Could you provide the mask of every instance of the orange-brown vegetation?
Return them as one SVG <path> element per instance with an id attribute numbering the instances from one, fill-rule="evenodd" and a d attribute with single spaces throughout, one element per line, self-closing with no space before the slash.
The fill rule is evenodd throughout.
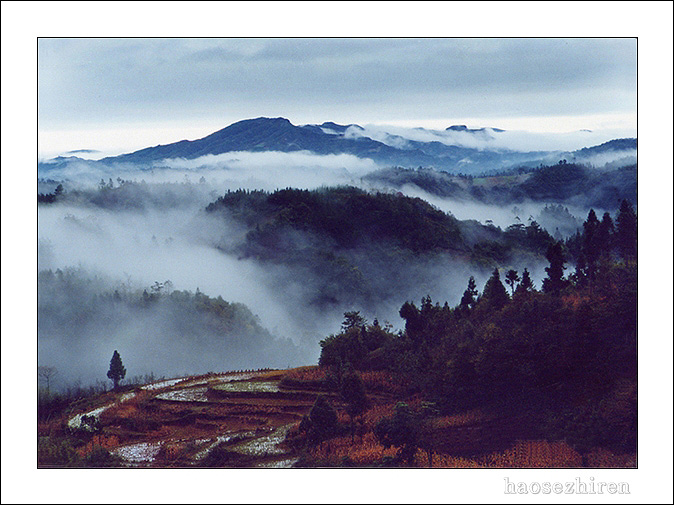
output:
<path id="1" fill-rule="evenodd" d="M 338 412 L 339 435 L 314 446 L 307 445 L 298 429 L 299 420 L 311 409 L 313 402 L 307 395 L 325 394 L 324 389 L 284 390 L 253 397 L 235 393 L 231 397 L 196 401 L 174 401 L 155 398 L 163 390 L 136 390 L 136 396 L 120 403 L 118 395 L 105 394 L 111 406 L 100 414 L 100 431 L 93 434 L 78 434 L 81 441 L 75 452 L 81 458 L 86 458 L 99 449 L 111 450 L 122 445 L 149 442 L 161 444 L 154 460 L 145 464 L 162 467 L 184 467 L 199 464 L 194 455 L 213 444 L 216 436 L 247 433 L 254 438 L 264 437 L 280 427 L 292 425 L 289 453 L 282 457 L 298 456 L 304 451 L 303 460 L 306 465 L 331 466 L 349 465 L 368 467 L 376 467 L 391 463 L 400 449 L 396 447 L 383 447 L 373 432 L 379 422 L 394 415 L 396 400 L 402 398 L 413 411 L 422 412 L 424 400 L 421 396 L 404 397 L 386 394 L 395 390 L 395 383 L 388 372 L 359 372 L 368 389 L 371 405 L 357 420 L 353 440 L 348 427 L 351 421 L 336 393 L 328 393 L 329 400 Z M 622 468 L 636 466 L 635 454 L 616 454 L 606 449 L 596 449 L 582 455 L 562 441 L 530 440 L 514 441 L 518 435 L 509 434 L 507 427 L 520 424 L 517 418 L 495 418 L 479 408 L 448 416 L 435 416 L 429 424 L 437 443 L 432 454 L 432 466 L 436 468 L 560 468 L 571 467 Z M 284 372 L 294 380 L 323 381 L 329 372 L 323 367 L 303 367 Z M 69 436 L 61 429 L 75 410 L 71 410 L 65 417 L 39 423 L 39 433 L 50 438 Z M 624 386 L 606 408 L 611 409 L 632 397 L 632 383 Z M 427 450 L 418 449 L 410 466 L 429 467 L 429 455 Z M 251 465 L 254 460 L 240 455 L 227 461 L 222 466 Z M 261 372 L 250 380 L 281 380 L 279 372 Z M 281 456 L 261 456 L 260 461 L 273 461 Z M 190 384 L 171 386 L 176 389 L 190 389 Z M 100 405 L 100 398 L 89 403 Z M 477 447 L 484 452 L 472 452 Z"/>
<path id="2" fill-rule="evenodd" d="M 570 293 L 562 297 L 562 300 L 565 305 L 577 310 L 581 307 L 589 305 L 593 301 L 588 294 L 576 293 Z"/>
<path id="3" fill-rule="evenodd" d="M 387 404 L 374 405 L 364 413 L 363 418 L 364 425 L 371 431 L 377 423 L 386 417 L 390 417 L 394 414 L 395 406 L 392 402 Z"/>
<path id="4" fill-rule="evenodd" d="M 554 468 L 579 467 L 583 466 L 582 458 L 580 454 L 563 442 L 551 442 L 543 440 L 529 440 L 525 441 L 517 441 L 514 447 L 502 452 L 490 454 L 484 458 L 486 466 L 500 468 Z"/>
<path id="5" fill-rule="evenodd" d="M 324 380 L 327 375 L 327 369 L 322 367 L 314 366 L 308 366 L 304 367 L 300 367 L 286 371 L 283 378 L 292 379 L 306 381 L 315 381 Z"/>
<path id="6" fill-rule="evenodd" d="M 593 468 L 629 468 L 636 467 L 636 454 L 616 454 L 604 448 L 597 448 L 585 455 L 585 466 Z"/>
<path id="7" fill-rule="evenodd" d="M 81 458 L 85 457 L 96 449 L 100 448 L 108 450 L 117 447 L 119 444 L 119 437 L 112 435 L 102 435 L 96 434 L 83 446 L 75 450 Z"/>
<path id="8" fill-rule="evenodd" d="M 447 454 L 437 453 L 433 455 L 432 462 L 433 468 L 483 468 L 486 466 L 482 463 L 471 459 L 454 456 Z M 428 467 L 428 457 L 426 452 L 420 449 L 415 453 L 414 464 L 417 467 Z"/>
<path id="9" fill-rule="evenodd" d="M 403 392 L 403 385 L 395 378 L 391 372 L 387 371 L 360 371 L 358 372 L 365 387 L 366 391 L 373 392 L 380 392 L 398 394 Z"/>
<path id="10" fill-rule="evenodd" d="M 488 418 L 480 408 L 467 411 L 449 416 L 436 417 L 433 421 L 433 427 L 438 428 L 443 428 L 466 425 L 472 423 L 484 421 Z"/>
<path id="11" fill-rule="evenodd" d="M 348 458 L 357 465 L 362 466 L 374 466 L 379 464 L 384 457 L 394 457 L 398 449 L 392 448 L 384 448 L 377 440 L 375 436 L 371 431 L 360 437 L 357 436 L 353 444 L 350 436 L 333 438 L 309 450 L 309 454 L 311 458 L 325 465 L 340 465 L 344 458 Z"/>

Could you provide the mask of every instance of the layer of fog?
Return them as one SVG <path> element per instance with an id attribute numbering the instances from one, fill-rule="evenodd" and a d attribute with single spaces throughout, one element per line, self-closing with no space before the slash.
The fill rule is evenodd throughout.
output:
<path id="1" fill-rule="evenodd" d="M 637 149 L 625 149 L 623 150 L 611 150 L 586 156 L 582 156 L 574 157 L 575 156 L 563 157 L 570 162 L 577 162 L 589 167 L 596 168 L 608 168 L 608 169 L 631 165 L 637 163 Z"/>
<path id="2" fill-rule="evenodd" d="M 302 363 L 304 358 L 291 341 L 273 338 L 256 323 L 254 316 L 238 305 L 224 306 L 228 314 L 219 320 L 214 313 L 196 309 L 196 298 L 181 292 L 170 296 L 168 283 L 159 283 L 144 290 L 130 281 L 122 283 L 84 268 L 69 268 L 62 271 L 42 272 L 39 278 L 38 317 L 38 346 L 39 364 L 58 368 L 59 388 L 79 383 L 86 385 L 104 379 L 113 350 L 120 351 L 127 371 L 127 380 L 153 373 L 157 375 L 174 376 L 248 368 L 283 367 Z"/>
<path id="3" fill-rule="evenodd" d="M 347 288 L 328 285 L 327 290 L 334 290 L 334 304 L 314 304 L 326 288 L 325 279 L 306 268 L 240 257 L 240 246 L 245 240 L 246 229 L 222 213 L 206 213 L 205 206 L 229 189 L 274 189 L 289 187 L 310 189 L 341 184 L 359 185 L 361 175 L 374 168 L 370 162 L 351 157 L 316 156 L 305 153 L 230 153 L 216 157 L 205 157 L 198 160 L 171 160 L 163 163 L 173 168 L 145 170 L 130 166 L 101 171 L 84 162 L 77 167 L 76 178 L 65 181 L 65 198 L 55 204 L 38 206 L 38 269 L 80 268 L 90 276 L 108 279 L 106 286 L 110 291 L 122 285 L 140 289 L 169 279 L 176 290 L 200 291 L 209 296 L 247 305 L 274 336 L 291 339 L 301 349 L 289 366 L 316 363 L 320 351 L 319 340 L 338 331 L 345 310 L 359 310 L 369 320 L 389 321 L 395 329 L 402 329 L 405 323 L 399 316 L 400 306 L 406 301 L 420 302 L 421 297 L 430 295 L 434 301 L 456 307 L 471 275 L 475 276 L 480 291 L 490 274 L 455 256 L 436 256 L 386 263 L 367 246 L 342 253 L 347 264 L 357 267 L 378 296 L 370 296 L 366 303 L 355 302 Z M 136 355 L 147 356 L 142 339 L 152 326 L 161 327 L 161 316 L 155 324 L 135 320 L 130 317 L 119 324 L 119 330 L 91 355 L 80 348 L 61 347 L 57 340 L 40 339 L 39 360 L 41 365 L 61 364 L 86 353 L 88 361 L 97 361 L 96 370 L 108 364 L 112 346 L 124 347 L 126 356 L 134 354 L 133 342 L 143 350 Z M 518 209 L 446 200 L 429 195 L 415 186 L 406 186 L 402 191 L 409 196 L 418 196 L 460 219 L 490 220 L 502 228 L 538 215 L 544 204 L 517 204 Z M 507 266 L 521 271 L 528 267 L 537 288 L 545 274 L 543 262 L 524 257 Z M 172 371 L 193 373 L 205 366 L 202 352 L 183 350 L 182 367 L 173 366 Z M 155 365 L 162 360 L 135 359 L 128 366 L 129 374 L 168 373 Z M 76 376 L 78 368 L 93 370 L 88 364 L 72 365 L 71 378 Z M 313 239 L 299 234 L 291 239 L 301 242 Z M 169 349 L 156 354 L 168 361 Z M 90 380 L 94 372 L 78 375 L 83 380 Z M 91 329 L 92 340 L 104 328 Z M 573 210 L 574 215 L 584 217 L 587 211 Z M 245 356 L 235 362 L 245 369 Z M 251 361 L 248 367 L 265 366 Z"/>
<path id="4" fill-rule="evenodd" d="M 237 240 L 241 240 L 242 231 L 202 212 L 195 214 L 183 209 L 167 210 L 120 211 L 64 205 L 55 205 L 40 208 L 38 212 L 39 241 L 43 244 L 39 256 L 39 267 L 44 270 L 80 266 L 92 272 L 146 286 L 158 281 L 170 280 L 176 289 L 194 291 L 198 288 L 209 296 L 222 296 L 225 300 L 244 303 L 260 316 L 264 325 L 271 330 L 277 329 L 285 336 L 303 335 L 294 326 L 291 317 L 276 294 L 269 291 L 267 280 L 269 273 L 251 260 L 239 259 L 216 248 L 231 248 Z"/>
<path id="5" fill-rule="evenodd" d="M 504 229 L 513 224 L 522 224 L 527 225 L 532 221 L 536 221 L 552 235 L 563 223 L 547 222 L 542 214 L 549 202 L 539 202 L 527 201 L 505 206 L 483 203 L 474 201 L 445 198 L 431 194 L 413 184 L 406 184 L 399 190 L 407 196 L 421 198 L 443 211 L 451 214 L 459 220 L 476 220 L 484 224 L 492 224 Z M 587 217 L 590 208 L 584 206 L 566 204 L 562 205 L 577 220 L 579 228 Z M 600 218 L 605 210 L 596 208 L 595 212 Z M 569 230 L 569 235 L 576 230 Z"/>
<path id="6" fill-rule="evenodd" d="M 150 183 L 183 182 L 196 182 L 202 178 L 221 191 L 239 188 L 273 190 L 289 187 L 311 189 L 326 185 L 354 184 L 356 180 L 365 174 L 380 167 L 372 160 L 347 154 L 319 155 L 305 151 L 291 152 L 230 152 L 217 155 L 207 155 L 193 159 L 176 158 L 167 159 L 144 166 L 127 163 L 106 164 L 75 160 L 59 165 L 40 174 L 43 177 L 55 180 L 64 180 L 74 187 L 91 186 L 103 181 L 120 178 L 124 180 L 143 181 Z"/>
<path id="7" fill-rule="evenodd" d="M 352 126 L 345 131 L 345 137 L 352 138 L 367 137 L 397 148 L 409 148 L 409 141 L 430 142 L 439 142 L 449 146 L 455 146 L 481 149 L 521 151 L 525 152 L 536 151 L 573 151 L 587 147 L 598 145 L 613 139 L 617 138 L 619 132 L 608 130 L 592 131 L 584 130 L 562 133 L 541 133 L 511 130 L 501 131 L 492 127 L 488 127 L 474 131 L 448 130 L 437 130 L 421 128 L 409 128 L 397 126 L 373 125 L 367 125 L 361 128 Z"/>

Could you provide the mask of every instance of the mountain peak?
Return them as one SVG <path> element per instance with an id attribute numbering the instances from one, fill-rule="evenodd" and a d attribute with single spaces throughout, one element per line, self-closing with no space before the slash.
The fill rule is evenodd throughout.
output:
<path id="1" fill-rule="evenodd" d="M 287 118 L 281 117 L 265 117 L 260 117 L 242 120 L 232 124 L 231 126 L 242 124 L 250 125 L 251 124 L 257 124 L 280 125 L 285 125 L 294 126 Z"/>
<path id="2" fill-rule="evenodd" d="M 466 132 L 473 133 L 484 132 L 489 129 L 495 132 L 504 132 L 505 130 L 498 128 L 489 127 L 487 128 L 484 127 L 475 129 L 470 129 L 465 125 L 453 125 L 446 128 L 446 131 L 453 131 Z"/>

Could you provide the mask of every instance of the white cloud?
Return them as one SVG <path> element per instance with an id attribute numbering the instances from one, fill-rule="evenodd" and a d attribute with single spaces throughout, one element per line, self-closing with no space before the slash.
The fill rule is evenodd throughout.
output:
<path id="1" fill-rule="evenodd" d="M 498 131 L 501 125 L 479 126 L 474 128 L 485 128 L 481 131 L 463 131 L 423 128 L 416 128 L 392 125 L 375 125 L 369 124 L 361 128 L 349 127 L 344 134 L 350 138 L 367 137 L 397 148 L 405 148 L 409 146 L 407 141 L 438 142 L 450 146 L 483 149 L 526 151 L 571 151 L 600 144 L 616 138 L 636 137 L 636 130 L 628 127 L 614 128 L 601 128 L 597 130 L 585 129 L 573 131 L 535 131 L 512 130 Z M 600 124 L 596 118 L 587 122 L 589 125 Z M 550 122 L 555 122 L 551 117 Z"/>

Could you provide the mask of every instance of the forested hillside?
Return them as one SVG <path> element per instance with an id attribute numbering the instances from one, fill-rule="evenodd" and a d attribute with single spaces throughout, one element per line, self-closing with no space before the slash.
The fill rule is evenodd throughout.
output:
<path id="1" fill-rule="evenodd" d="M 554 239 L 533 220 L 527 225 L 515 224 L 505 230 L 473 221 L 461 221 L 420 199 L 391 193 L 369 192 L 352 187 L 332 187 L 312 191 L 288 189 L 271 192 L 241 190 L 227 193 L 208 206 L 206 212 L 242 223 L 247 231 L 244 242 L 236 247 L 235 252 L 244 258 L 251 258 L 266 263 L 286 265 L 298 270 L 297 277 L 309 279 L 316 284 L 314 304 L 361 304 L 370 310 L 380 301 L 411 291 L 418 284 L 434 285 L 437 276 L 435 272 L 451 261 L 486 271 L 495 267 L 522 263 L 527 260 L 537 265 L 544 261 L 545 252 Z"/>
<path id="2" fill-rule="evenodd" d="M 399 310 L 405 322 L 405 331 L 395 334 L 375 321 L 370 325 L 357 311 L 346 313 L 342 331 L 323 340 L 319 365 L 338 382 L 346 370 L 391 372 L 400 401 L 422 398 L 427 410 L 398 405 L 394 416 L 373 429 L 382 444 L 398 446 L 401 464 L 421 446 L 430 451 L 461 451 L 425 437 L 419 428 L 430 415 L 453 415 L 478 409 L 487 418 L 517 420 L 518 426 L 508 437 L 563 440 L 582 454 L 600 446 L 622 454 L 636 451 L 637 294 L 636 217 L 630 203 L 623 201 L 614 226 L 608 227 L 609 215 L 602 221 L 608 233 L 603 235 L 593 210 L 585 222 L 578 253 L 583 257 L 572 274 L 564 273 L 571 254 L 561 241 L 549 246 L 547 274 L 540 287 L 533 284 L 528 271 L 494 271 L 480 293 L 472 276 L 459 306 L 435 303 L 427 296 L 418 307 L 409 300 Z M 407 417 L 410 435 L 396 432 Z M 468 445 L 463 450 L 474 453 L 480 449 Z M 494 449 L 485 441 L 482 450 Z"/>
<path id="3" fill-rule="evenodd" d="M 449 198 L 503 205 L 515 204 L 527 201 L 540 201 L 596 207 L 616 211 L 621 200 L 627 199 L 636 203 L 637 185 L 637 168 L 635 164 L 606 169 L 595 169 L 579 163 L 569 163 L 565 160 L 555 165 L 542 165 L 536 168 L 521 168 L 483 176 L 454 175 L 427 169 L 386 168 L 366 175 L 363 180 L 375 183 L 381 183 L 396 188 L 401 188 L 408 184 L 414 184 L 430 194 Z"/>
<path id="4" fill-rule="evenodd" d="M 170 281 L 158 282 L 143 290 L 130 289 L 123 284 L 112 290 L 104 279 L 93 277 L 78 269 L 40 271 L 38 275 L 38 349 L 49 357 L 48 365 L 58 368 L 61 388 L 83 381 L 86 385 L 104 377 L 101 372 L 108 349 L 124 349 L 129 367 L 139 373 L 173 374 L 206 372 L 224 367 L 231 369 L 262 367 L 269 364 L 278 367 L 297 362 L 299 351 L 291 340 L 272 336 L 245 304 L 225 301 L 220 297 L 212 298 L 198 290 L 194 292 L 174 290 Z"/>

